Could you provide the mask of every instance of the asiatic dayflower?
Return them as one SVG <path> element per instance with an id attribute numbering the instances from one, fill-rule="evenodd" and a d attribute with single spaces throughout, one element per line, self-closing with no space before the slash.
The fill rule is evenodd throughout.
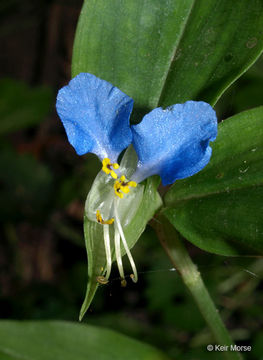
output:
<path id="1" fill-rule="evenodd" d="M 103 226 L 104 241 L 107 266 L 103 275 L 96 279 L 101 283 L 107 283 L 111 272 L 112 258 L 110 231 L 110 227 L 114 227 L 114 248 L 122 285 L 126 284 L 122 262 L 121 249 L 121 241 L 131 264 L 132 272 L 131 278 L 135 283 L 138 277 L 136 267 L 127 243 L 123 229 L 135 214 L 143 194 L 144 186 L 141 181 L 153 175 L 159 175 L 164 185 L 172 184 L 178 179 L 182 179 L 193 175 L 203 169 L 209 162 L 212 151 L 209 142 L 215 140 L 217 133 L 217 120 L 215 112 L 209 104 L 201 101 L 188 101 L 183 104 L 177 104 L 164 109 L 160 107 L 153 110 L 145 116 L 138 125 L 130 125 L 129 121 L 133 106 L 133 100 L 116 87 L 108 82 L 88 73 L 80 73 L 58 92 L 56 107 L 65 129 L 70 143 L 75 149 L 79 156 L 90 152 L 96 154 L 102 163 L 102 169 L 96 178 L 86 201 L 85 210 L 88 217 L 91 221 L 95 221 Z M 126 162 L 129 156 L 124 156 L 119 165 L 118 158 L 121 152 L 132 144 L 127 151 L 136 151 L 138 159 L 135 167 Z"/>

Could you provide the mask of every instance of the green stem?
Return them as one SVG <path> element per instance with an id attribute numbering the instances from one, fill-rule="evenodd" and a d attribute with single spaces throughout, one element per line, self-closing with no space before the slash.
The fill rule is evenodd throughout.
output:
<path id="1" fill-rule="evenodd" d="M 192 261 L 178 233 L 164 216 L 160 216 L 155 224 L 153 224 L 162 245 L 173 265 L 181 275 L 183 280 L 196 302 L 206 322 L 213 334 L 216 341 L 216 344 L 228 346 L 228 351 L 222 352 L 227 360 L 242 359 L 241 354 L 234 351 L 230 351 L 230 345 L 234 344 L 207 290 L 199 272 L 196 266 Z"/>

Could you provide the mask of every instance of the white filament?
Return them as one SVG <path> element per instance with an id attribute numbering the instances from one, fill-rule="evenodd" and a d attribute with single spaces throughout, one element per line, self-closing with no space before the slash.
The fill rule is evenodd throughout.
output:
<path id="1" fill-rule="evenodd" d="M 115 249 L 116 257 L 118 268 L 120 275 L 121 278 L 124 279 L 124 272 L 123 267 L 121 254 L 120 241 L 120 234 L 117 226 L 115 226 L 115 237 L 114 235 Z"/>
<path id="2" fill-rule="evenodd" d="M 114 214 L 115 220 L 120 236 L 125 250 L 131 265 L 133 273 L 133 276 L 131 277 L 134 282 L 137 282 L 138 278 L 136 266 L 130 251 L 123 231 L 122 228 L 118 214 L 117 207 L 117 203 L 118 199 L 115 198 L 114 201 Z M 117 258 L 117 253 L 116 256 Z"/>
<path id="3" fill-rule="evenodd" d="M 104 238 L 104 242 L 105 248 L 107 265 L 106 266 L 106 274 L 105 279 L 108 280 L 111 272 L 112 261 L 111 256 L 110 241 L 109 226 L 110 225 L 107 224 L 103 225 Z"/>

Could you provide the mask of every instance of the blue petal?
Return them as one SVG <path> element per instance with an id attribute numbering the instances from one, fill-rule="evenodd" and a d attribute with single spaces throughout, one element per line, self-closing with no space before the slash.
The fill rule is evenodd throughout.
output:
<path id="1" fill-rule="evenodd" d="M 118 156 L 122 150 L 126 148 L 132 141 L 132 135 L 129 124 L 129 119 L 133 106 L 133 100 L 118 89 L 106 81 L 102 80 L 91 74 L 87 73 L 80 73 L 58 92 L 56 108 L 65 128 L 69 141 L 79 155 L 91 152 L 95 154 L 101 159 L 106 157 L 110 158 L 113 162 L 117 161 Z"/>
<path id="2" fill-rule="evenodd" d="M 209 104 L 202 102 L 189 101 L 183 104 L 176 104 L 164 110 L 161 108 L 157 108 L 152 111 L 143 118 L 142 122 L 137 125 L 132 126 L 133 138 L 133 144 L 139 159 L 138 166 L 136 171 L 132 178 L 136 181 L 139 182 L 149 176 L 156 174 L 160 175 L 164 185 L 172 184 L 176 180 L 188 177 L 198 172 L 206 166 L 210 159 L 212 150 L 209 145 L 209 141 L 213 141 L 216 137 L 217 133 L 217 120 L 215 112 Z"/>

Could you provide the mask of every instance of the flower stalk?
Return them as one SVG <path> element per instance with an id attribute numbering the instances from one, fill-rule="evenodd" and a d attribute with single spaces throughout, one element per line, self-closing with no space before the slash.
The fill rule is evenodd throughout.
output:
<path id="1" fill-rule="evenodd" d="M 155 229 L 162 246 L 167 254 L 173 265 L 181 276 L 184 282 L 194 299 L 207 324 L 214 336 L 216 344 L 228 346 L 228 349 L 234 344 L 229 333 L 226 328 L 208 292 L 202 279 L 201 275 L 196 266 L 192 261 L 178 233 L 164 216 L 160 215 L 157 222 L 152 222 L 152 224 Z M 240 353 L 229 350 L 222 353 L 227 360 L 240 360 L 242 358 Z"/>

